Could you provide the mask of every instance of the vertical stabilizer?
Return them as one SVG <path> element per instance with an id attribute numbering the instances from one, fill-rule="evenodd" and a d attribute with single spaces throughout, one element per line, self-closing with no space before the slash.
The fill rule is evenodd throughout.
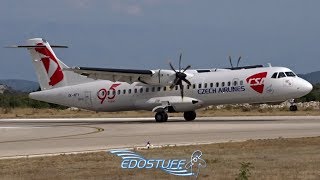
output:
<path id="1" fill-rule="evenodd" d="M 51 47 L 47 41 L 41 38 L 33 38 L 35 39 L 31 39 L 27 40 L 27 47 L 31 55 L 33 64 L 35 68 L 38 79 L 42 90 L 51 89 L 51 88 L 60 87 L 66 86 L 68 84 L 66 80 L 64 72 L 62 70 L 63 68 L 67 68 L 67 66 L 59 60 L 53 51 Z"/>
<path id="2" fill-rule="evenodd" d="M 34 38 L 27 40 L 27 45 L 17 46 L 11 46 L 17 48 L 24 48 L 28 49 L 30 53 L 32 58 L 32 62 L 35 68 L 38 79 L 41 89 L 41 90 L 45 90 L 60 87 L 72 85 L 89 82 L 94 80 L 81 75 L 68 71 L 63 70 L 70 67 L 64 64 L 61 60 L 58 59 L 54 52 L 52 48 L 66 48 L 66 46 L 55 46 L 57 45 L 50 46 L 46 40 L 42 38 Z"/>

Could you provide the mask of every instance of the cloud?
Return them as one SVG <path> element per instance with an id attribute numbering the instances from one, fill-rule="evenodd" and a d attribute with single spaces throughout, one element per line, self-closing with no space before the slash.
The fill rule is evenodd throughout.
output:
<path id="1" fill-rule="evenodd" d="M 111 10 L 114 12 L 118 13 L 122 13 L 130 15 L 139 16 L 137 15 L 142 15 L 142 5 L 137 3 L 129 3 L 124 1 L 114 0 L 110 2 L 111 6 Z"/>
<path id="2" fill-rule="evenodd" d="M 81 9 L 85 9 L 90 7 L 93 1 L 89 0 L 68 0 L 67 2 L 74 8 Z"/>

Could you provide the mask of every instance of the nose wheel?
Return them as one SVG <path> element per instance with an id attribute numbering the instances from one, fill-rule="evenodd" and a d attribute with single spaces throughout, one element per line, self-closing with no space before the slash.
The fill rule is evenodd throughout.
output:
<path id="1" fill-rule="evenodd" d="M 292 111 L 297 111 L 298 109 L 296 104 L 295 99 L 290 99 L 289 101 L 290 105 L 289 110 Z"/>
<path id="2" fill-rule="evenodd" d="M 166 122 L 168 119 L 168 114 L 166 112 L 162 111 L 161 112 L 157 112 L 155 115 L 155 118 L 156 122 Z"/>
<path id="3" fill-rule="evenodd" d="M 297 105 L 291 105 L 289 108 L 290 111 L 297 111 L 298 110 Z"/>

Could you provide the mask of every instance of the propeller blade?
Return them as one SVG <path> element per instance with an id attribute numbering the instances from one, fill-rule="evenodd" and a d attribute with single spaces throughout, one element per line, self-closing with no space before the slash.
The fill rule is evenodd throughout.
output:
<path id="1" fill-rule="evenodd" d="M 184 95 L 184 91 L 182 82 L 180 82 L 179 87 L 180 87 L 180 91 L 182 99 L 183 99 Z"/>
<path id="2" fill-rule="evenodd" d="M 179 79 L 180 78 L 176 77 L 171 85 L 170 84 L 170 89 L 173 89 L 177 84 L 179 80 Z"/>
<path id="3" fill-rule="evenodd" d="M 179 62 L 179 72 L 181 72 L 181 65 L 182 53 L 180 53 Z"/>
<path id="4" fill-rule="evenodd" d="M 158 76 L 159 83 L 160 85 L 160 80 L 161 76 L 160 78 L 161 71 L 160 73 L 161 70 L 159 69 Z"/>
<path id="5" fill-rule="evenodd" d="M 240 55 L 237 62 L 237 68 L 242 57 Z"/>
<path id="6" fill-rule="evenodd" d="M 184 72 L 190 68 L 191 68 L 191 65 L 189 65 L 184 69 L 183 73 Z"/>
<path id="7" fill-rule="evenodd" d="M 229 56 L 229 60 L 231 67 L 232 69 L 233 67 L 231 56 Z"/>
<path id="8" fill-rule="evenodd" d="M 183 79 L 183 81 L 187 83 L 187 84 L 191 86 L 190 80 L 189 82 L 187 79 Z"/>
<path id="9" fill-rule="evenodd" d="M 174 72 L 177 72 L 171 63 L 170 61 L 169 64 L 171 68 Z"/>

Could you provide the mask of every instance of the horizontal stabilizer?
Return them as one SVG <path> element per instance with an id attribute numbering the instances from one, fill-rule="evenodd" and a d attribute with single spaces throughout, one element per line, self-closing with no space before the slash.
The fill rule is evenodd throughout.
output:
<path id="1" fill-rule="evenodd" d="M 46 48 L 46 46 L 42 45 L 15 45 L 11 46 L 7 46 L 4 48 Z M 51 48 L 68 48 L 68 46 L 58 45 L 50 45 Z"/>

